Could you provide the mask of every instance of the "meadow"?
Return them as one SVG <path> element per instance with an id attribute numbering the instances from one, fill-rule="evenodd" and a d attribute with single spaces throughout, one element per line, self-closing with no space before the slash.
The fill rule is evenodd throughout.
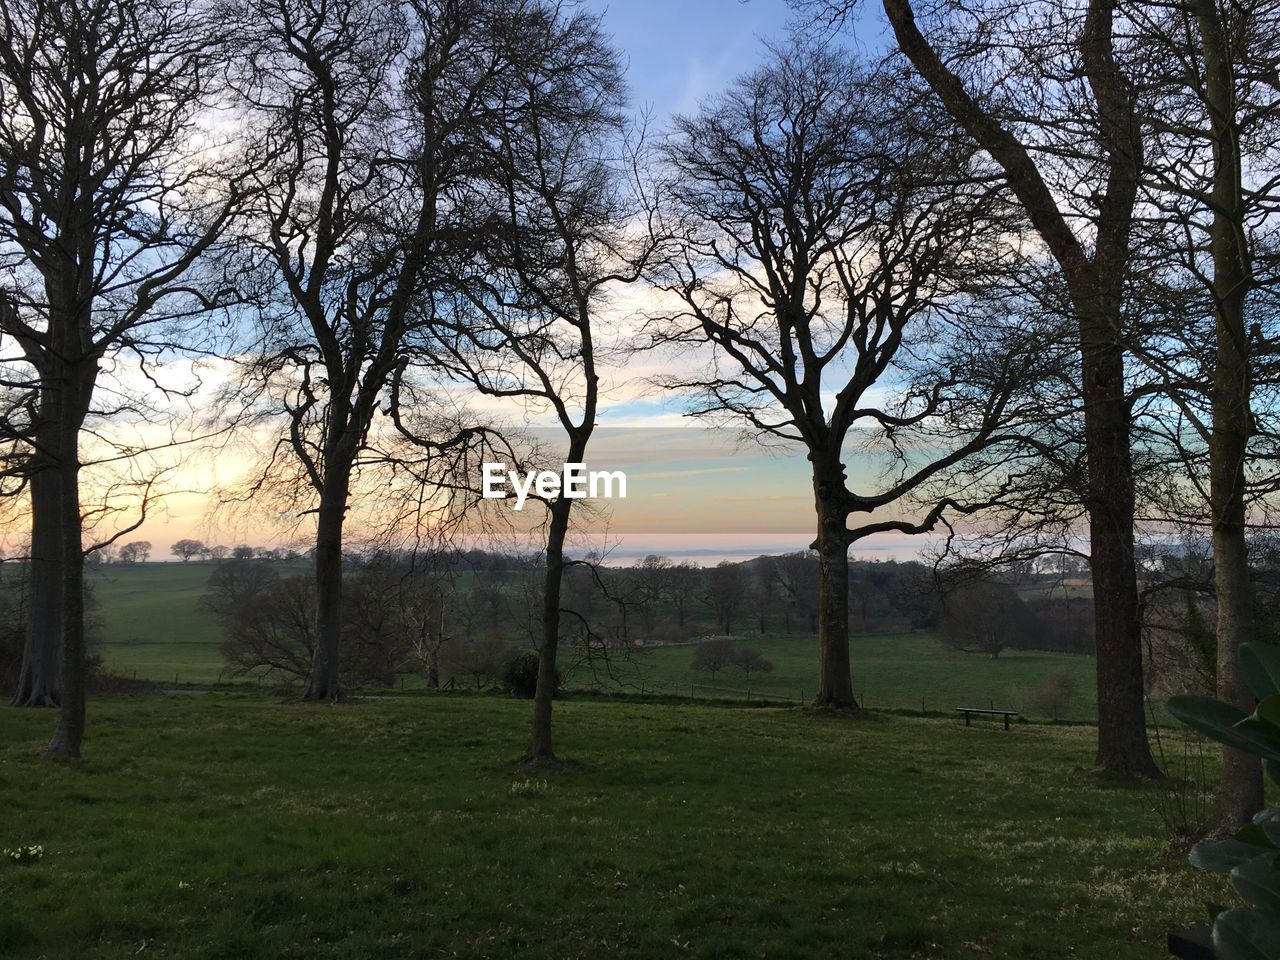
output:
<path id="1" fill-rule="evenodd" d="M 799 709 L 564 700 L 557 708 L 561 768 L 520 767 L 529 704 L 495 697 L 395 696 L 332 708 L 286 703 L 250 692 L 93 699 L 84 761 L 54 764 L 36 756 L 54 721 L 50 712 L 0 710 L 0 847 L 42 844 L 45 856 L 33 865 L 0 864 L 0 955 L 15 960 L 141 956 L 196 958 L 543 957 L 994 958 L 1157 960 L 1168 927 L 1201 921 L 1204 900 L 1230 901 L 1218 878 L 1195 873 L 1165 842 L 1149 787 L 1115 787 L 1091 774 L 1094 730 L 1078 726 L 966 727 L 958 721 L 886 715 L 857 721 L 810 715 Z"/>
<path id="2" fill-rule="evenodd" d="M 1030 712 L 1027 695 L 1049 670 L 1065 670 L 1077 683 L 1061 717 L 1090 722 L 1097 716 L 1094 662 L 1090 656 L 1007 650 L 997 660 L 948 650 L 928 633 L 882 632 L 851 636 L 855 692 L 867 708 L 939 712 L 959 706 L 1001 706 Z M 167 685 L 210 685 L 231 680 L 218 653 L 219 626 L 198 606 L 215 563 L 194 562 L 111 566 L 94 571 L 91 577 L 101 626 L 97 651 L 110 671 Z M 816 678 L 816 638 L 810 634 L 747 636 L 739 642 L 759 650 L 773 664 L 772 672 L 746 677 L 732 666 L 713 678 L 692 669 L 692 643 L 650 648 L 605 664 L 566 664 L 565 681 L 570 688 L 613 690 L 626 693 L 653 693 L 700 698 L 768 698 L 798 702 L 813 695 Z M 421 687 L 414 677 L 405 677 L 406 688 Z M 288 572 L 306 572 L 300 565 Z"/>

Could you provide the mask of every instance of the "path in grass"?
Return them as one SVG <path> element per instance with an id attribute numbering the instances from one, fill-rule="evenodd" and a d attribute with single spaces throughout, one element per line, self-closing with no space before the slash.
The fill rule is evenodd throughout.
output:
<path id="1" fill-rule="evenodd" d="M 559 748 L 575 765 L 528 780 L 515 763 L 527 726 L 528 704 L 491 698 L 416 698 L 311 708 L 232 694 L 92 702 L 85 761 L 69 765 L 36 758 L 53 722 L 50 713 L 0 709 L 0 846 L 42 844 L 44 860 L 27 868 L 0 863 L 0 957 L 111 958 L 138 955 L 188 958 L 633 957 L 1103 958 L 1157 960 L 1167 927 L 1199 919 L 1202 901 L 1229 899 L 1220 883 L 1190 871 L 1182 856 L 1165 856 L 1147 790 L 1107 788 L 1091 776 L 1092 730 L 1036 726 L 1011 731 L 900 717 L 855 722 L 807 717 L 798 711 L 571 702 L 557 706 Z"/>

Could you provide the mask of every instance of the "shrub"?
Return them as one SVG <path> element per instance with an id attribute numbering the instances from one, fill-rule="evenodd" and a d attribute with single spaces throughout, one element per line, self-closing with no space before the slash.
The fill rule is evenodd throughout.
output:
<path id="1" fill-rule="evenodd" d="M 1077 688 L 1076 678 L 1066 668 L 1058 667 L 1048 671 L 1031 694 L 1030 701 L 1033 708 L 1038 713 L 1048 716 L 1057 721 L 1065 711 Z"/>
<path id="2" fill-rule="evenodd" d="M 536 652 L 524 651 L 512 655 L 507 661 L 501 674 L 501 684 L 504 691 L 510 696 L 522 699 L 532 699 L 536 694 L 539 658 Z M 561 679 L 557 670 L 555 678 L 555 692 L 559 691 Z"/>
<path id="3" fill-rule="evenodd" d="M 1200 843 L 1191 850 L 1190 862 L 1199 869 L 1227 874 L 1234 889 L 1249 906 L 1216 910 L 1213 927 L 1214 955 L 1222 960 L 1245 960 L 1280 956 L 1280 857 L 1280 807 L 1266 807 L 1231 838 Z M 1258 703 L 1252 715 L 1221 701 L 1199 696 L 1179 696 L 1169 700 L 1169 712 L 1189 726 L 1223 744 L 1259 756 L 1272 783 L 1280 784 L 1280 646 L 1251 643 L 1242 645 L 1240 653 L 1240 673 Z"/>

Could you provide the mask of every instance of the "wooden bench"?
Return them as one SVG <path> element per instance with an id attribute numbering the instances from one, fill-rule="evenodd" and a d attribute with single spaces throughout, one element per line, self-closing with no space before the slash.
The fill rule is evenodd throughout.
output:
<path id="1" fill-rule="evenodd" d="M 1018 716 L 1018 712 L 1009 710 L 965 707 L 956 707 L 956 711 L 964 714 L 966 727 L 970 725 L 970 718 L 972 714 L 976 714 L 997 716 L 1003 716 L 1005 730 L 1010 730 L 1010 718 Z"/>

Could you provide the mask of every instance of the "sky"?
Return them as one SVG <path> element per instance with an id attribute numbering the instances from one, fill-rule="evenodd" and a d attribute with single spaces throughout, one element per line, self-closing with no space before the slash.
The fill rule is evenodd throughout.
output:
<path id="1" fill-rule="evenodd" d="M 626 56 L 633 105 L 660 120 L 675 114 L 693 112 L 702 98 L 727 86 L 734 78 L 760 63 L 764 40 L 784 37 L 791 14 L 784 0 L 592 0 L 587 0 L 586 7 L 603 15 L 604 24 Z"/>
<path id="2" fill-rule="evenodd" d="M 726 435 L 717 438 L 692 458 L 671 453 L 672 444 L 659 428 L 599 439 L 596 467 L 633 470 L 629 501 L 612 505 L 608 547 L 615 562 L 627 562 L 652 551 L 705 563 L 804 548 L 812 539 L 813 511 L 807 463 L 798 449 L 787 455 L 745 451 Z M 784 41 L 793 13 L 783 0 L 584 0 L 584 6 L 602 16 L 604 27 L 624 54 L 633 111 L 648 118 L 652 129 L 661 130 L 674 114 L 695 112 L 703 99 L 721 90 L 766 59 L 766 41 Z M 148 539 L 154 544 L 152 559 L 171 560 L 171 543 L 189 537 L 225 544 L 279 542 L 283 536 L 241 512 L 221 508 L 209 492 L 215 482 L 232 480 L 243 457 L 228 449 L 214 456 L 194 450 L 179 469 L 185 481 L 130 539 Z M 602 415 L 601 426 L 664 428 L 680 422 L 678 403 L 635 386 L 667 359 L 639 361 Z M 902 556 L 915 554 L 924 544 L 902 537 L 863 542 L 855 553 Z M 877 46 L 881 34 L 872 13 L 845 40 L 863 48 Z M 868 467 L 851 462 L 851 481 L 873 483 Z"/>

